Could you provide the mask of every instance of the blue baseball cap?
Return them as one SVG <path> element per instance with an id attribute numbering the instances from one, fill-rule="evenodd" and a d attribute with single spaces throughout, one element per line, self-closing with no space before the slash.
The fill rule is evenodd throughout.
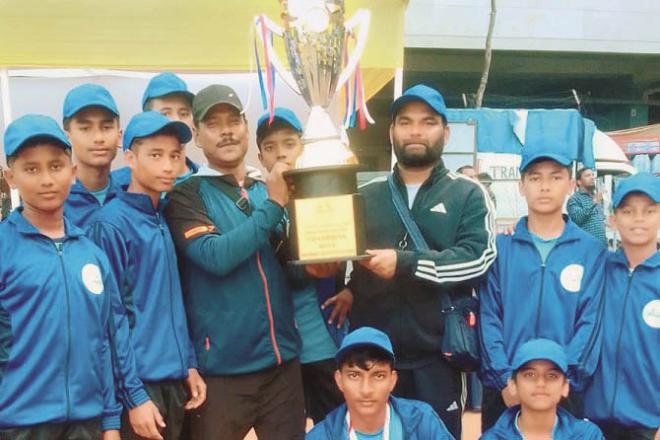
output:
<path id="1" fill-rule="evenodd" d="M 436 90 L 428 86 L 421 84 L 409 88 L 399 97 L 392 103 L 391 110 L 391 115 L 393 119 L 401 108 L 404 105 L 410 102 L 417 101 L 423 102 L 433 109 L 437 113 L 447 118 L 447 108 L 443 96 Z"/>
<path id="2" fill-rule="evenodd" d="M 156 134 L 169 126 L 176 130 L 178 139 L 182 145 L 190 141 L 192 137 L 192 133 L 190 129 L 185 123 L 178 121 L 172 121 L 160 113 L 155 111 L 147 111 L 139 113 L 132 117 L 126 128 L 123 139 L 123 151 L 128 150 L 136 139 L 150 136 Z"/>
<path id="3" fill-rule="evenodd" d="M 286 108 L 278 107 L 274 109 L 273 122 L 279 120 L 287 124 L 296 131 L 301 133 L 303 130 L 302 125 L 294 112 Z M 258 120 L 256 134 L 257 140 L 261 139 L 265 134 L 265 133 L 270 126 L 269 122 L 270 118 L 270 114 L 267 110 Z"/>
<path id="4" fill-rule="evenodd" d="M 176 93 L 180 93 L 186 97 L 191 106 L 195 95 L 189 91 L 187 85 L 182 79 L 172 72 L 163 72 L 153 77 L 149 82 L 142 98 L 142 106 L 143 110 L 146 110 L 146 104 L 150 99 L 157 98 Z"/>
<path id="5" fill-rule="evenodd" d="M 340 362 L 345 352 L 350 349 L 357 347 L 362 347 L 371 346 L 387 352 L 394 362 L 395 357 L 391 342 L 387 335 L 381 331 L 371 327 L 361 327 L 351 332 L 344 338 L 340 347 L 335 356 L 336 361 Z"/>
<path id="6" fill-rule="evenodd" d="M 64 132 L 53 118 L 44 115 L 34 114 L 28 114 L 18 118 L 9 124 L 6 129 L 4 135 L 4 153 L 8 157 L 14 154 L 27 142 L 36 138 L 47 138 L 55 141 L 66 149 L 71 149 L 71 145 Z"/>
<path id="7" fill-rule="evenodd" d="M 626 178 L 620 181 L 615 190 L 613 198 L 613 204 L 614 208 L 618 207 L 627 195 L 634 192 L 642 193 L 646 195 L 656 203 L 660 203 L 660 177 L 658 177 L 646 172 L 642 172 Z"/>
<path id="8" fill-rule="evenodd" d="M 572 162 L 572 158 L 560 152 L 555 152 L 537 149 L 523 149 L 521 163 L 519 168 L 520 172 L 524 172 L 532 163 L 544 159 L 551 160 L 563 166 L 569 166 Z"/>
<path id="9" fill-rule="evenodd" d="M 555 342 L 547 339 L 534 339 L 525 343 L 516 351 L 512 365 L 512 370 L 517 371 L 527 363 L 536 360 L 545 360 L 555 364 L 565 376 L 568 370 L 568 363 L 566 353 L 563 347 Z"/>
<path id="10" fill-rule="evenodd" d="M 76 87 L 69 91 L 65 98 L 63 106 L 63 120 L 71 117 L 80 111 L 88 107 L 95 106 L 102 107 L 117 116 L 120 116 L 115 102 L 109 91 L 105 87 L 95 84 L 87 83 Z"/>

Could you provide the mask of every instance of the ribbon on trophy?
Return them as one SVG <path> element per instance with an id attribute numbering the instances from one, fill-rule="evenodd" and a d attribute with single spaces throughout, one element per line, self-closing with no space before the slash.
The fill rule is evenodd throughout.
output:
<path id="1" fill-rule="evenodd" d="M 345 108 L 344 112 L 343 125 L 346 129 L 355 127 L 357 120 L 358 126 L 361 130 L 366 129 L 366 123 L 374 124 L 375 122 L 369 112 L 365 96 L 364 86 L 362 72 L 359 61 L 353 74 L 353 78 L 348 80 L 344 87 L 344 92 Z M 343 62 L 344 68 L 348 63 L 348 44 L 349 40 L 355 41 L 356 37 L 352 31 L 348 29 L 343 51 Z"/>
<path id="2" fill-rule="evenodd" d="M 254 38 L 254 54 L 256 62 L 256 68 L 259 83 L 263 109 L 269 111 L 269 124 L 273 123 L 274 113 L 275 77 L 275 67 L 272 61 L 273 58 L 271 54 L 274 39 L 272 30 L 266 25 L 266 18 L 263 14 L 256 18 L 255 23 L 260 34 L 262 45 L 262 51 L 264 59 L 264 66 L 266 78 L 266 84 L 264 81 L 259 53 L 258 42 L 257 37 Z"/>

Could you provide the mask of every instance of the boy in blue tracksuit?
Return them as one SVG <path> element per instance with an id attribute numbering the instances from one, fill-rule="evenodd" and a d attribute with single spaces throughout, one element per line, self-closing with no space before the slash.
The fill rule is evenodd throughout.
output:
<path id="1" fill-rule="evenodd" d="M 127 160 L 131 169 L 131 182 L 127 189 L 101 209 L 96 221 L 89 227 L 89 235 L 108 255 L 130 322 L 132 345 L 135 351 L 138 374 L 164 419 L 165 426 L 161 433 L 164 439 L 179 439 L 185 410 L 199 407 L 205 399 L 205 385 L 196 370 L 197 364 L 189 337 L 173 242 L 163 216 L 165 201 L 161 199 L 161 193 L 170 191 L 174 183 L 176 169 L 183 153 L 183 145 L 191 139 L 191 131 L 184 123 L 170 120 L 156 111 L 147 111 L 133 117 L 127 127 L 124 139 Z M 125 423 L 121 433 L 123 438 L 137 438 Z M 184 381 L 188 384 L 190 399 L 187 403 Z"/>
<path id="2" fill-rule="evenodd" d="M 650 439 L 657 438 L 660 425 L 660 364 L 658 360 L 658 349 L 660 345 L 660 253 L 657 249 L 657 235 L 660 228 L 660 178 L 646 173 L 639 173 L 620 182 L 613 196 L 614 212 L 610 220 L 621 236 L 622 248 L 608 255 L 602 321 L 608 323 L 603 328 L 603 343 L 600 360 L 592 381 L 585 392 L 585 416 L 599 425 L 608 440 L 629 439 Z"/>
<path id="3" fill-rule="evenodd" d="M 194 127 L 192 117 L 192 102 L 195 95 L 189 91 L 185 82 L 173 72 L 163 72 L 151 78 L 144 92 L 142 99 L 142 111 L 154 110 L 162 114 L 171 120 L 184 122 L 192 131 Z M 198 171 L 199 165 L 184 155 L 174 183 L 178 184 L 186 180 Z M 130 167 L 124 167 L 112 172 L 113 178 L 122 186 L 129 186 L 131 178 Z"/>
<path id="4" fill-rule="evenodd" d="M 391 393 L 397 383 L 397 373 L 394 369 L 395 358 L 391 343 L 386 334 L 372 327 L 361 327 L 346 336 L 336 354 L 336 363 L 335 380 L 345 399 L 345 403 L 333 411 L 307 434 L 306 440 L 454 440 L 440 419 L 429 404 L 419 401 L 393 397 Z"/>
<path id="5" fill-rule="evenodd" d="M 121 408 L 116 402 L 113 381 L 113 368 L 117 373 L 118 392 L 134 407 L 149 401 L 141 383 L 129 366 L 135 362 L 128 342 L 128 328 L 125 324 L 126 316 L 121 311 L 117 289 L 106 256 L 83 233 L 63 215 L 64 203 L 75 176 L 70 152 L 71 146 L 64 133 L 53 119 L 39 115 L 25 115 L 6 127 L 4 147 L 9 167 L 7 178 L 11 186 L 18 189 L 23 204 L 0 225 L 0 439 L 46 439 L 100 438 L 102 429 L 104 439 L 118 439 Z"/>
<path id="6" fill-rule="evenodd" d="M 336 276 L 313 279 L 302 274 L 301 269 L 299 274 L 292 274 L 294 288 L 293 297 L 296 324 L 302 343 L 300 358 L 305 400 L 306 413 L 316 424 L 344 401 L 335 384 L 333 377 L 335 368 L 334 355 L 347 330 L 348 322 L 344 321 L 345 313 L 335 319 L 335 315 L 339 314 L 341 306 L 333 307 L 328 305 L 339 302 L 343 294 L 336 295 Z M 289 108 L 274 108 L 273 122 L 270 122 L 270 112 L 263 114 L 257 122 L 256 139 L 259 151 L 257 156 L 268 173 L 278 161 L 293 167 L 303 150 L 302 138 L 302 126 L 296 115 Z"/>
<path id="7" fill-rule="evenodd" d="M 568 377 L 574 390 L 580 392 L 595 369 L 600 349 L 600 318 L 605 250 L 594 237 L 579 228 L 562 213 L 563 204 L 573 185 L 569 166 L 572 160 L 561 153 L 532 150 L 524 153 L 520 167 L 521 175 L 520 189 L 528 204 L 528 215 L 519 221 L 513 235 L 501 235 L 497 237 L 498 257 L 479 288 L 480 302 L 480 334 L 484 391 L 482 411 L 482 426 L 487 430 L 505 409 L 519 402 L 511 396 L 508 381 L 512 372 L 511 362 L 515 353 L 525 341 L 536 338 L 547 338 L 565 347 L 568 358 Z M 580 414 L 579 402 L 574 395 L 569 403 L 573 412 Z"/>
<path id="8" fill-rule="evenodd" d="M 588 421 L 578 419 L 557 404 L 569 395 L 569 383 L 567 378 L 568 366 L 566 353 L 560 345 L 547 339 L 535 339 L 527 342 L 518 349 L 512 363 L 513 373 L 508 385 L 521 404 L 508 408 L 499 418 L 494 426 L 481 435 L 481 440 L 522 440 L 526 439 L 575 440 L 603 440 L 603 435 L 596 425 Z"/>
<path id="9" fill-rule="evenodd" d="M 65 203 L 65 215 L 78 227 L 85 228 L 90 222 L 94 214 L 106 203 L 113 199 L 122 189 L 118 182 L 112 178 L 110 171 L 112 162 L 117 153 L 121 134 L 119 115 L 115 101 L 107 89 L 97 84 L 83 84 L 69 91 L 63 103 L 63 127 L 72 146 L 73 156 L 77 165 L 75 182 Z"/>

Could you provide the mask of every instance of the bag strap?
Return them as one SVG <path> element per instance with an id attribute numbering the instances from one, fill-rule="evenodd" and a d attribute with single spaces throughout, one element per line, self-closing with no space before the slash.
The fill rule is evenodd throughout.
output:
<path id="1" fill-rule="evenodd" d="M 252 208 L 249 202 L 249 200 L 242 196 L 240 192 L 236 191 L 236 187 L 225 181 L 220 177 L 214 179 L 210 179 L 210 182 L 234 203 L 237 208 L 246 215 L 250 216 L 252 212 Z"/>
<path id="2" fill-rule="evenodd" d="M 425 251 L 431 250 L 424 238 L 418 226 L 412 217 L 409 209 L 397 188 L 394 179 L 394 174 L 390 173 L 387 180 L 393 203 L 407 233 L 411 239 L 416 250 Z M 449 294 L 441 294 L 441 300 L 443 311 L 449 311 L 454 308 Z"/>

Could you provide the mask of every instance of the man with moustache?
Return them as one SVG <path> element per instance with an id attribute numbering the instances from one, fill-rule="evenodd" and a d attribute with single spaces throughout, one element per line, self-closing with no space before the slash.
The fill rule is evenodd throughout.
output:
<path id="1" fill-rule="evenodd" d="M 465 397 L 464 374 L 450 366 L 441 353 L 441 344 L 444 326 L 441 295 L 448 295 L 453 299 L 471 295 L 475 282 L 488 268 L 495 258 L 494 209 L 483 187 L 472 179 L 447 171 L 440 156 L 449 136 L 444 99 L 439 92 L 425 85 L 418 85 L 409 89 L 393 103 L 391 110 L 390 138 L 398 161 L 393 170 L 394 188 L 408 204 L 411 216 L 416 222 L 431 250 L 425 251 L 415 249 L 395 208 L 389 184 L 385 179 L 377 179 L 360 188 L 365 201 L 367 252 L 372 258 L 362 261 L 352 272 L 348 286 L 354 297 L 351 319 L 353 327 L 371 326 L 385 332 L 392 341 L 397 357 L 398 382 L 394 392 L 395 396 L 424 401 L 431 405 L 455 438 L 461 438 L 461 418 Z"/>
<path id="2" fill-rule="evenodd" d="M 281 173 L 289 168 L 282 162 L 273 164 L 264 183 L 257 178 L 258 171 L 244 163 L 248 145 L 248 126 L 241 101 L 234 90 L 224 85 L 211 85 L 201 90 L 195 97 L 192 106 L 196 143 L 203 151 L 208 164 L 201 167 L 195 175 L 174 188 L 165 212 L 178 254 L 182 285 L 192 342 L 200 371 L 207 385 L 207 400 L 200 409 L 192 413 L 190 438 L 197 440 L 242 440 L 253 427 L 261 440 L 303 439 L 305 426 L 304 401 L 299 359 L 299 337 L 295 327 L 292 294 L 284 271 L 276 255 L 285 227 L 285 206 L 289 198 L 288 186 Z"/>

